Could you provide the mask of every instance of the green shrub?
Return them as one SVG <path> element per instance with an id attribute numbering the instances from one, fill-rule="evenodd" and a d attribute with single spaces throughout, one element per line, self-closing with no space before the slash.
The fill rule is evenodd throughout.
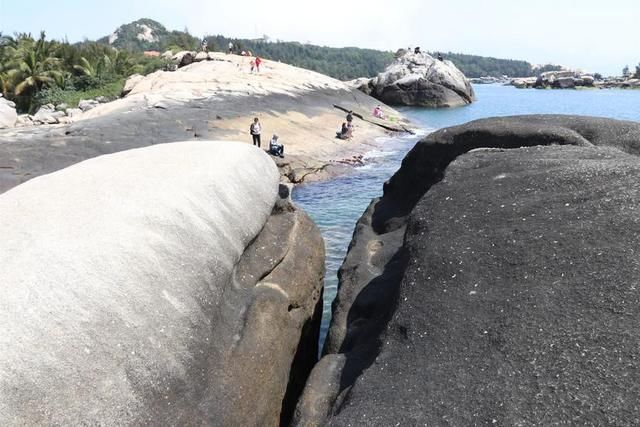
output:
<path id="1" fill-rule="evenodd" d="M 103 96 L 110 100 L 118 99 L 121 95 L 125 80 L 121 78 L 98 87 L 84 90 L 68 89 L 70 88 L 63 89 L 56 87 L 47 88 L 39 92 L 35 100 L 38 107 L 50 103 L 56 105 L 63 104 L 67 104 L 69 108 L 75 108 L 81 100 L 92 99 Z"/>

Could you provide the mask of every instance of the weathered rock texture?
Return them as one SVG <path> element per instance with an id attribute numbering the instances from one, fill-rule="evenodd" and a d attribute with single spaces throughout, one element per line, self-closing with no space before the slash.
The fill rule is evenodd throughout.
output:
<path id="1" fill-rule="evenodd" d="M 398 57 L 394 63 L 376 77 L 366 80 L 358 79 L 351 83 L 363 91 L 390 105 L 400 105 L 434 107 L 454 107 L 470 104 L 476 99 L 473 88 L 462 72 L 449 60 L 438 60 L 426 53 L 406 53 L 402 56 Z"/>
<path id="2" fill-rule="evenodd" d="M 288 188 L 279 186 L 279 174 L 273 162 L 260 150 L 238 143 L 205 141 L 166 144 L 94 158 L 55 173 L 32 180 L 0 196 L 0 260 L 0 425 L 276 425 L 290 416 L 296 396 L 316 358 L 324 254 L 321 236 L 309 218 L 286 200 Z"/>
<path id="3" fill-rule="evenodd" d="M 597 118 L 562 116 L 528 116 L 482 120 L 434 133 L 417 144 L 388 183 L 380 200 L 374 200 L 359 222 L 341 272 L 341 282 L 320 371 L 314 370 L 296 412 L 297 425 L 394 425 L 483 424 L 516 425 L 565 423 L 576 424 L 637 424 L 640 399 L 633 389 L 638 381 L 640 337 L 636 324 L 640 312 L 638 247 L 640 243 L 640 223 L 636 212 L 640 207 L 640 124 Z"/>
<path id="4" fill-rule="evenodd" d="M 94 156 L 161 143 L 188 140 L 230 140 L 250 143 L 249 126 L 255 116 L 262 122 L 262 148 L 266 149 L 273 133 L 279 135 L 292 169 L 300 169 L 299 176 L 308 176 L 308 164 L 319 164 L 323 166 L 314 170 L 327 171 L 326 166 L 357 154 L 363 154 L 378 146 L 375 138 L 388 135 L 388 128 L 356 117 L 354 121 L 354 138 L 348 142 L 336 138 L 336 131 L 345 120 L 346 113 L 332 106 L 370 113 L 378 102 L 340 81 L 314 72 L 267 60 L 259 73 L 250 73 L 248 57 L 212 53 L 218 60 L 195 63 L 173 72 L 160 71 L 128 82 L 129 94 L 124 98 L 104 104 L 89 100 L 81 105 L 87 112 L 73 115 L 71 124 L 41 128 L 30 127 L 0 131 L 0 192 L 43 173 L 48 173 Z M 392 109 L 385 107 L 386 116 L 397 118 L 391 125 L 399 126 L 401 115 Z"/>

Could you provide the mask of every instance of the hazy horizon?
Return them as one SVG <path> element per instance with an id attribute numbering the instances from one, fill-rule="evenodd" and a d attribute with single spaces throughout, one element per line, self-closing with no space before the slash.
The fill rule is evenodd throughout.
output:
<path id="1" fill-rule="evenodd" d="M 220 34 L 230 37 L 255 38 L 265 34 L 274 39 L 337 47 L 352 46 L 392 51 L 400 47 L 421 46 L 424 50 L 445 51 L 528 61 L 533 64 L 553 63 L 608 75 L 618 75 L 626 64 L 633 70 L 640 60 L 640 54 L 632 48 L 636 17 L 640 15 L 640 5 L 631 0 L 615 0 L 604 8 L 591 0 L 555 2 L 551 0 L 539 0 L 536 4 L 524 6 L 505 0 L 489 0 L 481 5 L 467 0 L 444 4 L 432 1 L 402 0 L 387 8 L 360 0 L 347 3 L 330 0 L 322 1 L 322 8 L 315 5 L 302 6 L 291 0 L 260 3 L 246 0 L 218 4 L 186 0 L 180 2 L 156 1 L 151 11 L 143 3 L 114 0 L 107 4 L 103 2 L 70 0 L 61 4 L 39 0 L 17 4 L 4 0 L 0 0 L 0 31 L 5 34 L 28 32 L 36 35 L 43 29 L 49 38 L 74 42 L 86 39 L 94 40 L 110 34 L 119 26 L 143 18 L 155 19 L 171 30 L 187 30 L 196 37 Z"/>

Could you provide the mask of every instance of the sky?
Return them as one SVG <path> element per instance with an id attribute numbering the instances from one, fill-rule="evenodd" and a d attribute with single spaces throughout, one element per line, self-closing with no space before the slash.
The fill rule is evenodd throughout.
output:
<path id="1" fill-rule="evenodd" d="M 626 64 L 633 69 L 640 61 L 640 49 L 638 49 L 640 0 L 611 0 L 607 2 L 591 0 L 541 0 L 522 2 L 518 0 L 396 0 L 384 2 L 372 0 L 234 0 L 230 1 L 160 0 L 56 0 L 0 0 L 0 31 L 5 34 L 28 32 L 36 34 L 45 29 L 48 38 L 67 39 L 72 42 L 88 39 L 96 39 L 112 33 L 118 26 L 144 17 L 157 20 L 171 30 L 187 30 L 196 37 L 219 34 L 241 38 L 255 38 L 265 34 L 274 39 L 305 42 L 335 47 L 353 46 L 394 51 L 399 47 L 419 46 L 428 51 L 448 51 L 530 61 L 534 64 L 552 63 L 608 75 L 618 75 Z"/>

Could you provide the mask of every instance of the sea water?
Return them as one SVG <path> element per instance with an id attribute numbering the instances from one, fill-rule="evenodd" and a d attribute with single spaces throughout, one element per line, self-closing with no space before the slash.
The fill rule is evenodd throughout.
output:
<path id="1" fill-rule="evenodd" d="M 369 153 L 365 158 L 365 166 L 357 168 L 351 174 L 326 181 L 300 185 L 293 192 L 293 200 L 309 214 L 319 227 L 325 240 L 326 254 L 326 268 L 323 317 L 320 340 L 322 345 L 331 319 L 331 304 L 336 295 L 338 282 L 337 272 L 344 258 L 357 221 L 372 199 L 382 195 L 382 185 L 399 167 L 402 159 L 421 137 L 435 130 L 486 117 L 532 114 L 572 114 L 640 121 L 640 90 L 548 90 L 520 89 L 498 85 L 475 85 L 477 101 L 469 106 L 452 109 L 441 109 L 399 108 L 401 112 L 421 128 L 419 135 L 394 138 L 383 138 L 379 140 L 379 148 Z"/>

